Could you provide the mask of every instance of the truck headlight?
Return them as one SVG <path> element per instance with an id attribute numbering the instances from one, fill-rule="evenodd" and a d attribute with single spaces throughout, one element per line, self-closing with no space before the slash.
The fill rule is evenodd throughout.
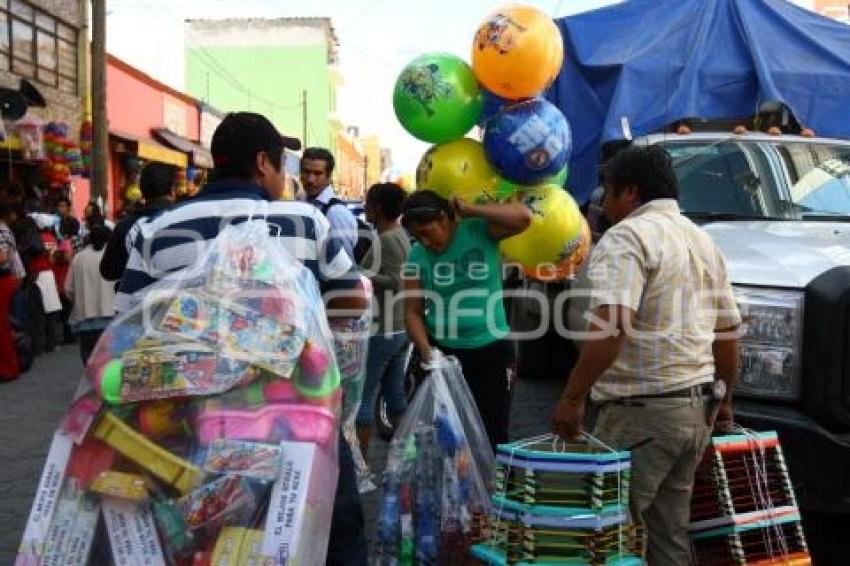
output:
<path id="1" fill-rule="evenodd" d="M 800 384 L 804 294 L 798 291 L 744 287 L 735 287 L 734 291 L 743 322 L 743 334 L 741 340 L 741 372 L 735 388 L 735 393 L 741 396 L 793 400 L 800 397 Z"/>

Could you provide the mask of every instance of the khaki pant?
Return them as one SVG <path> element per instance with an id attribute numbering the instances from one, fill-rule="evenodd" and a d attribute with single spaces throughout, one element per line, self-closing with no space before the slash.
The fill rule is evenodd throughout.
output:
<path id="1" fill-rule="evenodd" d="M 602 441 L 616 448 L 625 449 L 649 439 L 653 440 L 632 451 L 632 466 L 630 488 L 630 507 L 633 520 L 644 527 L 646 538 L 646 559 L 650 566 L 683 566 L 691 563 L 690 548 L 687 530 L 695 470 L 701 459 L 711 435 L 711 430 L 706 424 L 706 400 L 698 397 L 677 399 L 654 399 L 636 400 L 634 405 L 606 404 L 602 408 L 597 421 L 594 434 Z"/>

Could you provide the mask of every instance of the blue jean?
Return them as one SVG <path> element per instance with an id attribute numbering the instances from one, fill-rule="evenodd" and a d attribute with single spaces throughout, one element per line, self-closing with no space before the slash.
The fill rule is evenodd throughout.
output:
<path id="1" fill-rule="evenodd" d="M 349 445 L 340 430 L 339 437 L 339 476 L 334 503 L 327 553 L 326 566 L 368 566 L 368 545 L 365 535 L 365 522 L 357 482 L 356 470 Z"/>
<path id="2" fill-rule="evenodd" d="M 404 388 L 404 363 L 406 350 L 409 342 L 407 334 L 403 332 L 388 335 L 380 334 L 371 337 L 369 341 L 366 374 L 361 403 L 356 419 L 356 425 L 361 426 L 374 426 L 374 407 L 378 393 L 379 385 L 387 403 L 389 415 L 393 417 L 400 417 L 406 409 L 406 396 Z"/>

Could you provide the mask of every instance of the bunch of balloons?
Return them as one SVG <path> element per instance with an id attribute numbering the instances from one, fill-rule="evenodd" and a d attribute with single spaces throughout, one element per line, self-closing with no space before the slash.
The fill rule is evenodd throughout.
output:
<path id="1" fill-rule="evenodd" d="M 49 188 L 63 187 L 70 183 L 73 168 L 77 165 L 72 161 L 75 157 L 74 150 L 77 146 L 68 139 L 68 126 L 60 122 L 50 122 L 44 127 L 43 138 L 46 160 L 42 165 L 41 174 Z"/>
<path id="2" fill-rule="evenodd" d="M 546 14 L 533 7 L 513 6 L 494 11 L 478 28 L 473 41 L 471 66 L 455 55 L 440 53 L 421 55 L 406 66 L 396 81 L 392 102 L 398 120 L 413 137 L 434 144 L 421 159 L 416 174 L 416 188 L 433 190 L 446 198 L 458 197 L 471 202 L 499 202 L 521 198 L 535 215 L 530 229 L 501 243 L 503 255 L 520 264 L 528 276 L 539 279 L 556 280 L 571 276 L 588 252 L 589 232 L 574 200 L 565 191 L 572 140 L 570 127 L 561 110 L 539 96 L 551 85 L 560 70 L 563 59 L 563 41 L 557 26 Z M 482 141 L 465 137 L 476 124 L 483 133 Z"/>

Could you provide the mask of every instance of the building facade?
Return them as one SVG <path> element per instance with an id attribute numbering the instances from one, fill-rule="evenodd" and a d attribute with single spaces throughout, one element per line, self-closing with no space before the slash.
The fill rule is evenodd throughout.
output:
<path id="1" fill-rule="evenodd" d="M 282 132 L 302 139 L 305 146 L 319 146 L 333 149 L 333 133 L 335 129 L 336 93 L 340 77 L 337 68 L 337 39 L 329 18 L 283 18 L 265 19 L 188 20 L 185 26 L 186 50 L 186 87 L 189 94 L 225 112 L 247 110 L 258 112 L 269 117 Z"/>
<path id="2" fill-rule="evenodd" d="M 19 92 L 22 79 L 30 83 L 44 100 L 44 107 L 29 107 L 24 120 L 40 123 L 58 122 L 68 125 L 68 140 L 78 143 L 85 108 L 86 74 L 85 54 L 87 26 L 87 0 L 0 0 L 0 87 Z M 48 206 L 50 192 L 44 181 L 42 162 L 27 157 L 21 146 L 14 120 L 4 120 L 0 132 L 0 147 L 5 155 L 0 162 L 0 178 L 14 186 L 14 195 L 32 199 L 36 194 Z M 66 187 L 72 198 L 78 192 L 88 196 L 88 181 L 76 175 Z"/>
<path id="3" fill-rule="evenodd" d="M 213 165 L 211 155 L 202 140 L 211 138 L 212 132 L 220 119 L 221 113 L 194 98 L 175 90 L 134 68 L 116 57 L 109 55 L 107 63 L 107 112 L 109 124 L 109 140 L 108 209 L 114 216 L 138 198 L 137 187 L 139 169 L 144 162 L 154 161 L 169 164 L 179 168 L 181 181 L 178 192 L 190 191 L 191 185 L 197 171 L 208 169 Z"/>

